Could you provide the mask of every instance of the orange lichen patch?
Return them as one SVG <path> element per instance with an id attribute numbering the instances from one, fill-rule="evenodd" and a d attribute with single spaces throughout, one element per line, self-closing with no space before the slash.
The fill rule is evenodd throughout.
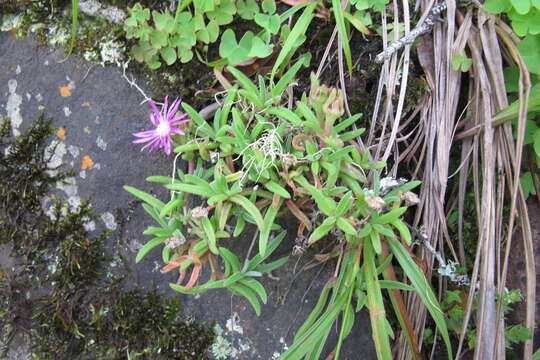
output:
<path id="1" fill-rule="evenodd" d="M 91 106 L 90 102 L 86 101 L 87 102 L 84 102 L 80 105 L 83 107 L 91 107 Z"/>
<path id="2" fill-rule="evenodd" d="M 85 133 L 89 134 L 90 133 L 90 129 L 88 127 L 84 127 L 83 130 Z"/>
<path id="3" fill-rule="evenodd" d="M 61 86 L 63 87 L 59 87 L 60 95 L 63 97 L 70 97 L 72 95 L 71 90 L 72 90 L 70 86 Z"/>
<path id="4" fill-rule="evenodd" d="M 83 170 L 92 169 L 94 165 L 94 163 L 92 159 L 89 155 L 85 155 L 84 157 L 83 155 L 81 169 Z"/>
<path id="5" fill-rule="evenodd" d="M 65 128 L 61 127 L 58 130 L 57 128 L 56 134 L 59 139 L 64 140 L 66 139 L 66 133 Z"/>

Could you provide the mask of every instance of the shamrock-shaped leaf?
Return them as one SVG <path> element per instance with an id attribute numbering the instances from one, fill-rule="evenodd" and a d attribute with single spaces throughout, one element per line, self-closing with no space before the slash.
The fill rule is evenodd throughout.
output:
<path id="1" fill-rule="evenodd" d="M 194 0 L 193 2 L 197 13 L 204 13 L 206 12 L 215 10 L 215 4 L 216 2 L 212 0 Z"/>
<path id="2" fill-rule="evenodd" d="M 175 22 L 179 25 L 184 25 L 188 23 L 189 23 L 192 18 L 192 14 L 189 12 L 180 12 L 182 13 L 178 13 L 175 18 Z"/>
<path id="3" fill-rule="evenodd" d="M 511 3 L 514 8 L 519 14 L 524 15 L 528 13 L 531 9 L 531 0 L 510 0 Z"/>
<path id="4" fill-rule="evenodd" d="M 202 14 L 198 13 L 196 13 L 193 18 L 191 23 L 195 31 L 198 31 L 206 28 L 206 25 Z"/>
<path id="5" fill-rule="evenodd" d="M 259 8 L 257 2 L 254 0 L 238 0 L 236 6 L 237 4 L 237 11 L 241 18 L 246 20 L 250 20 L 254 19 L 254 16 L 259 13 Z"/>
<path id="6" fill-rule="evenodd" d="M 263 11 L 269 14 L 274 14 L 276 11 L 276 7 L 275 0 L 263 0 L 262 3 L 262 7 Z"/>
<path id="7" fill-rule="evenodd" d="M 351 0 L 351 4 L 355 5 L 355 6 L 357 10 L 365 10 L 369 8 L 370 6 L 369 0 Z"/>
<path id="8" fill-rule="evenodd" d="M 197 39 L 202 42 L 206 44 L 207 44 L 210 42 L 209 35 L 206 29 L 204 29 L 197 32 Z"/>
<path id="9" fill-rule="evenodd" d="M 263 40 L 258 37 L 254 37 L 251 46 L 251 48 L 248 54 L 249 57 L 253 57 L 264 58 L 268 56 L 272 53 L 273 45 L 264 43 Z"/>
<path id="10" fill-rule="evenodd" d="M 221 0 L 219 7 L 216 7 L 215 10 L 206 13 L 206 16 L 211 20 L 215 20 L 218 25 L 225 25 L 231 23 L 233 19 L 233 16 L 236 12 L 236 6 L 234 0 Z"/>
<path id="11" fill-rule="evenodd" d="M 540 35 L 527 35 L 518 45 L 518 49 L 526 64 L 529 71 L 534 74 L 540 74 L 540 52 L 537 50 L 540 49 Z M 538 19 L 539 24 L 540 23 L 540 19 Z M 514 22 L 511 24 L 514 26 Z"/>
<path id="12" fill-rule="evenodd" d="M 219 51 L 220 56 L 227 59 L 230 65 L 236 65 L 245 61 L 249 60 L 249 52 L 252 46 L 252 42 L 254 37 L 253 33 L 250 31 L 246 32 L 242 38 L 239 43 L 237 43 L 235 35 L 232 29 L 227 29 L 223 34 L 221 40 Z"/>
<path id="13" fill-rule="evenodd" d="M 540 34 L 540 11 L 535 9 L 527 14 L 523 16 L 513 9 L 508 12 L 508 15 L 512 22 L 512 27 L 518 36 L 525 36 L 528 34 Z"/>
<path id="14" fill-rule="evenodd" d="M 457 71 L 466 72 L 469 70 L 472 64 L 472 59 L 468 58 L 465 54 L 459 53 L 454 53 L 452 59 L 452 66 L 453 70 Z"/>
<path id="15" fill-rule="evenodd" d="M 266 29 L 272 34 L 277 34 L 279 30 L 281 21 L 279 15 L 269 15 L 260 13 L 255 16 L 255 22 L 260 26 Z"/>
<path id="16" fill-rule="evenodd" d="M 483 5 L 484 9 L 489 12 L 495 14 L 503 13 L 504 12 L 508 12 L 512 7 L 512 5 L 509 0 L 487 0 Z"/>
<path id="17" fill-rule="evenodd" d="M 214 21 L 210 21 L 207 26 L 206 29 L 209 35 L 209 41 L 212 43 L 216 41 L 219 35 L 219 25 Z"/>

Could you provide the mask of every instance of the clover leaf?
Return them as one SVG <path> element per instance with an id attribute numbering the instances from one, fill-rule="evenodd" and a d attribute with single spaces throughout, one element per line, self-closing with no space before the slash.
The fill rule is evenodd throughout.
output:
<path id="1" fill-rule="evenodd" d="M 197 12 L 202 13 L 215 10 L 215 1 L 210 0 L 194 0 L 193 2 L 196 10 Z"/>
<path id="2" fill-rule="evenodd" d="M 237 43 L 235 34 L 231 29 L 227 29 L 222 35 L 219 51 L 220 56 L 227 59 L 230 65 L 237 65 L 245 61 L 249 60 L 249 52 L 251 48 L 254 35 L 251 31 L 246 32 L 242 38 L 239 43 Z"/>
<path id="3" fill-rule="evenodd" d="M 510 0 L 511 3 L 514 8 L 519 14 L 524 15 L 528 13 L 531 9 L 531 0 Z"/>
<path id="4" fill-rule="evenodd" d="M 218 25 L 225 25 L 231 23 L 233 19 L 233 16 L 236 12 L 236 6 L 234 0 L 221 0 L 219 7 L 216 7 L 215 10 L 207 12 L 206 15 L 210 20 L 215 20 Z"/>
<path id="5" fill-rule="evenodd" d="M 254 37 L 251 46 L 251 48 L 248 54 L 249 57 L 253 57 L 264 58 L 268 56 L 272 53 L 273 48 L 273 44 L 266 44 L 262 39 L 258 37 Z"/>
<path id="6" fill-rule="evenodd" d="M 512 27 L 518 36 L 524 36 L 528 34 L 540 34 L 540 11 L 534 9 L 527 14 L 523 16 L 513 9 L 508 12 L 508 15 L 512 22 Z"/>
<path id="7" fill-rule="evenodd" d="M 488 0 L 483 4 L 483 8 L 487 11 L 494 14 L 500 14 L 498 13 L 508 12 L 512 7 L 512 5 L 509 0 Z"/>
<path id="8" fill-rule="evenodd" d="M 467 57 L 464 53 L 454 53 L 452 59 L 452 66 L 453 70 L 457 71 L 466 72 L 469 70 L 472 64 L 472 59 Z"/>
<path id="9" fill-rule="evenodd" d="M 528 35 L 518 44 L 518 48 L 527 66 L 528 70 L 532 73 L 536 74 L 540 74 L 540 35 Z"/>
<path id="10" fill-rule="evenodd" d="M 260 13 L 255 16 L 255 22 L 260 26 L 266 29 L 269 33 L 273 34 L 277 34 L 280 28 L 281 21 L 279 15 L 269 15 Z"/>
<path id="11" fill-rule="evenodd" d="M 263 11 L 269 14 L 274 14 L 276 11 L 276 7 L 275 0 L 263 0 L 262 5 L 262 7 Z"/>
<path id="12" fill-rule="evenodd" d="M 237 11 L 241 18 L 246 20 L 250 20 L 254 19 L 255 15 L 259 13 L 259 8 L 257 2 L 254 0 L 238 0 L 236 5 L 237 7 Z"/>

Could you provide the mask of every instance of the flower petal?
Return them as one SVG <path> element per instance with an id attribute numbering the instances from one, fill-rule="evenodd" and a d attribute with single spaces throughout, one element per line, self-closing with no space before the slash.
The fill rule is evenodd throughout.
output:
<path id="1" fill-rule="evenodd" d="M 171 133 L 178 134 L 178 135 L 182 135 L 182 136 L 186 134 L 181 130 L 177 128 L 172 128 L 171 131 Z"/>
<path id="2" fill-rule="evenodd" d="M 154 112 L 155 113 L 160 113 L 159 109 L 158 109 L 156 104 L 152 99 L 148 99 L 148 102 L 152 108 L 152 109 Z"/>
<path id="3" fill-rule="evenodd" d="M 164 107 L 163 105 L 162 110 L 161 112 L 162 116 L 166 116 L 168 107 L 168 96 L 165 96 Z"/>
<path id="4" fill-rule="evenodd" d="M 167 119 L 171 119 L 176 113 L 178 110 L 180 103 L 181 102 L 179 98 L 176 98 L 174 102 L 171 104 L 171 108 L 170 109 L 166 114 Z"/>
<path id="5" fill-rule="evenodd" d="M 177 120 L 170 122 L 171 126 L 174 126 L 184 124 L 189 122 L 190 120 L 191 119 L 187 119 L 185 120 Z"/>
<path id="6" fill-rule="evenodd" d="M 149 116 L 150 120 L 154 126 L 158 126 L 160 118 L 160 114 L 159 113 L 155 114 L 154 113 L 150 113 Z"/>
<path id="7" fill-rule="evenodd" d="M 153 140 L 141 148 L 141 152 L 142 151 L 147 148 L 150 147 L 150 151 L 152 151 L 152 149 L 156 146 L 154 146 L 159 139 L 153 139 Z"/>
<path id="8" fill-rule="evenodd" d="M 145 138 L 137 139 L 132 141 L 132 143 L 143 143 L 156 139 L 153 137 L 147 137 Z"/>
<path id="9" fill-rule="evenodd" d="M 150 130 L 146 131 L 134 133 L 132 135 L 136 137 L 142 137 L 155 136 L 155 130 Z"/>

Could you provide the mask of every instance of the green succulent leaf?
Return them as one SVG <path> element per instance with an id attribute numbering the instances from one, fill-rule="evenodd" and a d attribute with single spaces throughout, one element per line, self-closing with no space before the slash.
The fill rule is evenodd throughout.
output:
<path id="1" fill-rule="evenodd" d="M 355 229 L 347 219 L 340 217 L 337 219 L 337 224 L 340 229 L 347 234 L 352 235 L 356 235 L 356 231 Z"/>
<path id="2" fill-rule="evenodd" d="M 329 217 L 324 220 L 322 224 L 317 227 L 313 232 L 310 237 L 309 240 L 310 243 L 313 243 L 317 241 L 326 235 L 333 229 L 335 224 L 337 220 L 335 217 Z"/>
<path id="3" fill-rule="evenodd" d="M 288 191 L 279 184 L 273 181 L 269 181 L 263 185 L 272 192 L 279 195 L 284 198 L 286 199 L 290 199 L 291 197 Z"/>
<path id="4" fill-rule="evenodd" d="M 135 262 L 138 263 L 153 249 L 161 244 L 167 240 L 168 236 L 162 236 L 160 237 L 156 237 L 153 239 L 149 241 L 140 249 L 139 250 L 136 257 Z"/>
<path id="5" fill-rule="evenodd" d="M 209 219 L 207 218 L 201 218 L 201 223 L 206 234 L 207 239 L 209 248 L 212 253 L 217 254 L 219 253 L 216 242 L 216 236 L 213 225 Z"/>
<path id="6" fill-rule="evenodd" d="M 165 205 L 162 201 L 156 198 L 150 194 L 146 192 L 142 191 L 130 186 L 124 186 L 124 190 L 128 191 L 128 192 L 144 201 L 145 202 L 159 210 L 161 210 Z"/>

